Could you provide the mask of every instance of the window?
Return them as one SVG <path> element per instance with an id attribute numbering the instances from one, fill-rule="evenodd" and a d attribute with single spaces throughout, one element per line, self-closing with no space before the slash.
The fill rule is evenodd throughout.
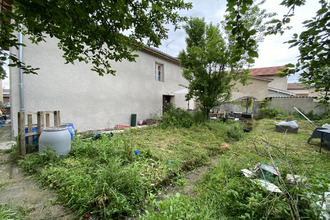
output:
<path id="1" fill-rule="evenodd" d="M 156 81 L 160 81 L 163 82 L 164 80 L 164 66 L 162 64 L 156 63 L 155 64 L 155 79 Z"/>

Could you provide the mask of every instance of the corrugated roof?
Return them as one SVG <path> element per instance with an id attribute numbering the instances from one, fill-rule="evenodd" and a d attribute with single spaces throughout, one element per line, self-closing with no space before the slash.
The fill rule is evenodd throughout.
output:
<path id="1" fill-rule="evenodd" d="M 296 96 L 296 94 L 285 90 L 277 89 L 279 88 L 268 87 L 268 90 L 274 91 L 280 93 L 287 94 L 292 96 Z"/>
<path id="2" fill-rule="evenodd" d="M 287 67 L 285 66 L 273 66 L 275 67 L 271 67 L 257 68 L 251 69 L 249 74 L 252 76 L 271 76 L 277 74 L 282 72 L 278 70 L 281 69 L 287 69 Z"/>

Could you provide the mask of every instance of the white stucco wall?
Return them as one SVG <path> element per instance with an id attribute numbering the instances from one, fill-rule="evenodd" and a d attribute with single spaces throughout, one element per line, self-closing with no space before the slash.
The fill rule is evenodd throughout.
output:
<path id="1" fill-rule="evenodd" d="M 261 76 L 265 78 L 274 79 L 267 85 L 270 87 L 283 90 L 287 90 L 287 77 L 282 77 L 271 75 L 273 76 Z"/>
<path id="2" fill-rule="evenodd" d="M 235 100 L 242 97 L 246 96 L 250 96 L 254 97 L 258 100 L 262 100 L 267 97 L 268 93 L 268 81 L 251 78 L 250 78 L 247 85 L 243 86 L 241 83 L 237 83 L 233 88 L 232 92 L 232 96 L 231 100 Z"/>
<path id="3" fill-rule="evenodd" d="M 117 76 L 108 75 L 101 77 L 95 72 L 90 71 L 92 65 L 83 63 L 69 64 L 64 64 L 64 60 L 61 56 L 62 52 L 57 47 L 57 41 L 53 39 L 48 39 L 46 43 L 42 43 L 38 45 L 30 44 L 25 37 L 24 42 L 27 46 L 23 48 L 23 58 L 25 63 L 40 68 L 37 75 L 24 75 L 24 89 L 25 111 L 61 110 L 61 123 L 73 123 L 75 127 L 78 131 L 94 130 L 108 128 L 112 128 L 117 124 L 130 125 L 131 113 L 137 114 L 137 120 L 143 120 L 150 118 L 151 114 L 156 114 L 161 115 L 162 111 L 162 95 L 174 95 L 174 101 L 177 107 L 187 109 L 187 102 L 185 101 L 184 94 L 175 94 L 174 92 L 183 88 L 179 84 L 187 85 L 181 74 L 182 70 L 179 65 L 140 51 L 136 53 L 140 56 L 134 62 L 122 61 L 124 62 L 113 63 L 113 67 L 117 72 Z M 13 131 L 17 136 L 17 113 L 20 109 L 19 104 L 19 78 L 17 69 L 11 69 L 11 99 Z M 154 76 L 155 62 L 159 63 L 164 65 L 164 82 L 156 81 Z"/>

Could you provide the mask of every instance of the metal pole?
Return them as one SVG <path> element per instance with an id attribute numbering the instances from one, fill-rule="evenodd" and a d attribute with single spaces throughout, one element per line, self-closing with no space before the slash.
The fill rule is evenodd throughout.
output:
<path id="1" fill-rule="evenodd" d="M 24 104 L 24 92 L 23 75 L 23 69 L 21 68 L 19 68 L 19 80 L 20 98 L 20 111 L 23 112 L 25 111 Z M 22 62 L 23 62 L 23 49 L 22 45 L 23 41 L 22 28 L 22 24 L 20 24 L 19 39 L 19 61 Z"/>
<path id="2" fill-rule="evenodd" d="M 300 110 L 295 107 L 292 107 L 297 111 L 306 119 L 312 124 L 316 127 L 317 127 L 314 123 L 305 116 Z"/>

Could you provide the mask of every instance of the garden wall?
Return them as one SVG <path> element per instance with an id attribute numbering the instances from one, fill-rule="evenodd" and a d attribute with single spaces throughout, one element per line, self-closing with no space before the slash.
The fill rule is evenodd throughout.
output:
<path id="1" fill-rule="evenodd" d="M 270 107 L 279 108 L 283 109 L 284 110 L 286 114 L 291 114 L 296 113 L 296 110 L 292 107 L 295 107 L 302 111 L 302 112 L 307 114 L 308 113 L 312 112 L 312 110 L 315 115 L 320 115 L 324 113 L 325 112 L 330 111 L 330 107 L 326 107 L 323 105 L 315 101 L 315 99 L 311 97 L 273 97 L 270 102 Z"/>

